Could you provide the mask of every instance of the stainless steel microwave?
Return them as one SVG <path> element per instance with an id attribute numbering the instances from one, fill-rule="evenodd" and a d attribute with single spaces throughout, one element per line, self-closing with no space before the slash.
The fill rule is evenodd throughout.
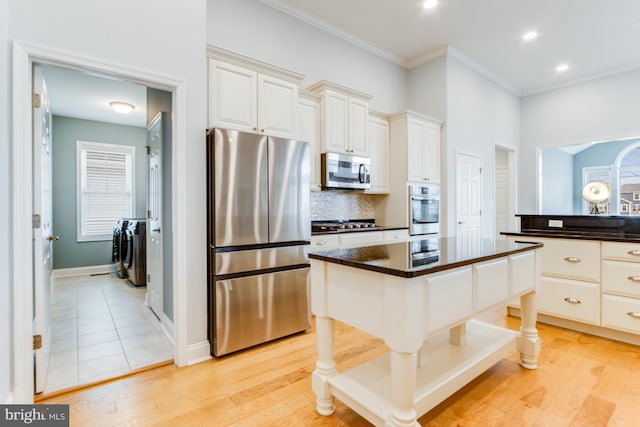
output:
<path id="1" fill-rule="evenodd" d="M 370 173 L 370 159 L 366 157 L 350 155 L 341 153 L 327 152 L 321 154 L 321 172 L 322 176 L 321 183 L 323 188 L 330 189 L 369 189 L 371 186 Z"/>

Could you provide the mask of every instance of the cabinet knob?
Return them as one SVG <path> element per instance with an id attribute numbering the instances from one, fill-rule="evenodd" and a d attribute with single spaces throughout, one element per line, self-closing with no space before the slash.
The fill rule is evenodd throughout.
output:
<path id="1" fill-rule="evenodd" d="M 318 241 L 317 240 L 316 245 L 321 246 L 325 245 L 327 243 L 324 241 Z"/>
<path id="2" fill-rule="evenodd" d="M 640 319 L 640 312 L 635 311 L 633 312 L 628 312 L 627 315 L 635 319 Z"/>
<path id="3" fill-rule="evenodd" d="M 629 276 L 627 279 L 632 281 L 639 282 L 640 282 L 640 275 L 631 275 L 633 276 Z"/>
<path id="4" fill-rule="evenodd" d="M 633 249 L 635 250 L 628 251 L 628 253 L 629 255 L 640 256 L 640 250 L 638 249 Z"/>
<path id="5" fill-rule="evenodd" d="M 579 299 L 571 297 L 566 297 L 568 298 L 564 298 L 564 301 L 569 303 L 572 304 L 579 304 L 582 302 Z"/>
<path id="6" fill-rule="evenodd" d="M 581 259 L 576 257 L 571 256 L 569 257 L 565 257 L 564 260 L 571 263 L 576 263 L 581 262 Z"/>

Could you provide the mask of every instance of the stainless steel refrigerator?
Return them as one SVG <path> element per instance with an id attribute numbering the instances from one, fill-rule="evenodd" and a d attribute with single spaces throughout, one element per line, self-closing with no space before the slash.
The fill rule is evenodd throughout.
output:
<path id="1" fill-rule="evenodd" d="M 207 135 L 208 194 L 208 220 L 209 334 L 212 355 L 219 356 L 308 329 L 311 325 L 308 250 L 310 242 L 310 146 L 306 142 L 221 129 L 211 129 Z"/>

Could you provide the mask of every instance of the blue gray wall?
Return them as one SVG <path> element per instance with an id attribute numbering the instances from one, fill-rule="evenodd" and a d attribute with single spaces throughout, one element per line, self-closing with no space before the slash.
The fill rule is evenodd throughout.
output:
<path id="1" fill-rule="evenodd" d="M 79 140 L 135 146 L 135 217 L 145 217 L 147 184 L 146 163 L 146 129 L 59 116 L 53 116 L 53 149 L 53 232 L 61 238 L 54 244 L 53 257 L 53 268 L 58 269 L 111 264 L 111 241 L 77 242 L 76 167 L 76 141 Z"/>
<path id="2" fill-rule="evenodd" d="M 611 141 L 594 145 L 574 155 L 573 168 L 573 180 L 574 184 L 573 191 L 574 196 L 573 201 L 574 214 L 582 214 L 582 199 L 581 195 L 582 187 L 582 169 L 585 167 L 608 166 L 614 165 L 619 154 L 623 149 L 629 145 L 638 141 L 638 139 L 627 139 L 629 140 Z M 611 188 L 617 187 L 617 177 L 613 169 Z M 617 194 L 612 194 L 612 201 L 617 199 Z M 612 214 L 616 213 L 612 205 Z"/>

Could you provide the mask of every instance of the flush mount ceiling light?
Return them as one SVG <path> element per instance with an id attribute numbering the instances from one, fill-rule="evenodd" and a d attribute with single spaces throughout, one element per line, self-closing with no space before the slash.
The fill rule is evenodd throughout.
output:
<path id="1" fill-rule="evenodd" d="M 438 1 L 436 0 L 425 0 L 423 3 L 423 7 L 426 9 L 431 9 L 435 8 L 438 4 Z"/>
<path id="2" fill-rule="evenodd" d="M 538 37 L 538 33 L 535 31 L 531 31 L 527 32 L 522 35 L 522 39 L 525 41 L 531 41 L 537 38 Z"/>
<path id="3" fill-rule="evenodd" d="M 123 102 L 115 101 L 110 103 L 111 106 L 117 114 L 128 114 L 132 112 L 134 110 L 135 106 L 129 103 Z"/>
<path id="4" fill-rule="evenodd" d="M 564 72 L 568 70 L 569 69 L 569 65 L 567 64 L 560 64 L 555 68 L 556 72 Z"/>

